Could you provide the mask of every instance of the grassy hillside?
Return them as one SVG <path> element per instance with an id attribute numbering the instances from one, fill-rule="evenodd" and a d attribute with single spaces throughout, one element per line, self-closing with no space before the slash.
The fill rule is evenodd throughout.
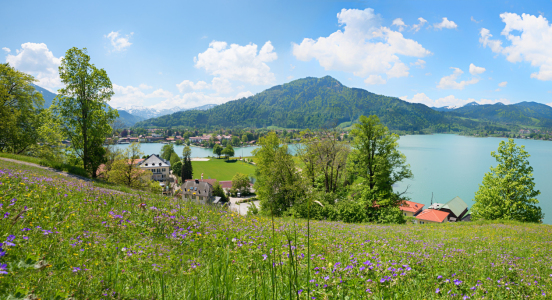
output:
<path id="1" fill-rule="evenodd" d="M 231 180 L 233 176 L 237 173 L 247 174 L 248 175 L 253 176 L 256 168 L 252 165 L 239 161 L 233 160 L 229 161 L 222 159 L 212 159 L 208 161 L 194 161 L 192 162 L 194 178 L 200 178 L 203 172 L 205 179 L 210 178 L 216 179 L 220 181 L 226 181 Z"/>
<path id="2" fill-rule="evenodd" d="M 475 105 L 465 106 L 454 110 L 449 114 L 465 117 L 496 122 L 514 124 L 542 127 L 552 127 L 552 107 L 544 104 L 533 102 L 523 102 L 510 105 L 505 105 L 501 103 L 482 105 Z"/>
<path id="3" fill-rule="evenodd" d="M 0 253 L 0 298 L 14 297 L 20 299 L 32 293 L 28 299 L 172 299 L 465 299 L 521 299 L 547 299 L 552 289 L 552 259 L 550 241 L 552 226 L 509 223 L 465 223 L 416 226 L 412 225 L 376 226 L 367 224 L 355 225 L 336 222 L 311 222 L 309 228 L 305 220 L 275 219 L 274 228 L 269 217 L 242 217 L 216 207 L 195 205 L 178 199 L 119 194 L 90 187 L 82 182 L 61 177 L 47 171 L 0 161 L 0 240 L 3 244 Z"/>

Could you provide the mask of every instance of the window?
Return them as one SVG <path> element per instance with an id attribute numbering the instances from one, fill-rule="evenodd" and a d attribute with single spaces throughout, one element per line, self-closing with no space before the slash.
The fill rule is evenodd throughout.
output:
<path id="1" fill-rule="evenodd" d="M 403 212 L 404 216 L 408 216 L 406 215 L 408 214 L 404 213 Z"/>

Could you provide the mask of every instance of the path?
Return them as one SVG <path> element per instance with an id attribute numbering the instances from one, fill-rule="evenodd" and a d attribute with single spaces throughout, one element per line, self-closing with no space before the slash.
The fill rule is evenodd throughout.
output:
<path id="1" fill-rule="evenodd" d="M 237 201 L 242 200 L 253 197 L 255 196 L 250 196 L 248 197 L 241 197 L 243 198 L 231 197 L 229 199 L 230 203 L 230 207 L 229 205 L 230 210 L 238 213 L 241 215 L 247 215 L 248 210 L 250 205 L 256 205 L 259 210 L 260 210 L 260 201 L 256 201 L 238 204 L 236 204 Z"/>

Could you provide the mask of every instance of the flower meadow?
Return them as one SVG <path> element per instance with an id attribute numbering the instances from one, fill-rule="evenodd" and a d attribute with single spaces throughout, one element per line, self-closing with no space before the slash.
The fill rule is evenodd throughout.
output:
<path id="1" fill-rule="evenodd" d="M 419 225 L 393 225 L 389 226 L 261 217 L 257 216 L 239 216 L 220 207 L 199 205 L 178 199 L 145 194 L 135 195 L 101 189 L 80 181 L 58 176 L 52 172 L 0 161 L 0 298 L 57 299 L 377 299 L 550 299 L 552 295 L 552 226 L 535 224 L 470 222 L 451 224 Z"/>

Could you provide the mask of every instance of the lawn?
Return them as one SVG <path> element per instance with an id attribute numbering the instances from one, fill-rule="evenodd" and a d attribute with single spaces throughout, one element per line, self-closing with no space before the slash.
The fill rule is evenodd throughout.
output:
<path id="1" fill-rule="evenodd" d="M 304 220 L 237 215 L 217 206 L 204 206 L 180 199 L 150 195 L 121 195 L 86 185 L 83 181 L 66 178 L 45 170 L 0 161 L 0 299 L 323 299 L 549 299 L 552 288 L 552 226 L 511 222 L 469 222 L 421 225 L 378 225 Z"/>
<path id="2" fill-rule="evenodd" d="M 240 173 L 247 174 L 254 177 L 255 166 L 239 161 L 234 160 L 228 161 L 222 158 L 220 159 L 212 159 L 208 161 L 192 161 L 193 170 L 193 174 L 194 178 L 200 178 L 202 173 L 203 173 L 205 179 L 212 178 L 216 179 L 220 181 L 227 181 L 232 180 L 232 178 L 236 173 Z"/>

